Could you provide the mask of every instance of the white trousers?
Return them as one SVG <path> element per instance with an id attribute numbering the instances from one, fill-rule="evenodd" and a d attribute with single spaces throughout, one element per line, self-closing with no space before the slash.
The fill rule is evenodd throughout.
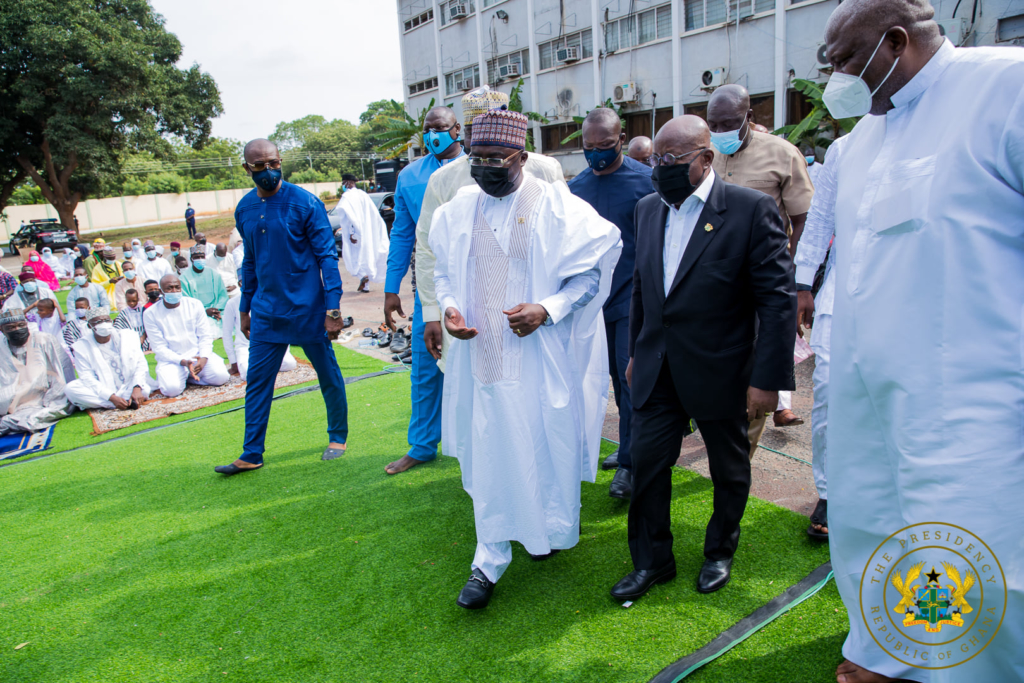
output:
<path id="1" fill-rule="evenodd" d="M 114 404 L 109 400 L 109 396 L 100 396 L 92 389 L 88 387 L 80 380 L 76 379 L 66 385 L 65 390 L 66 397 L 81 410 L 86 410 L 96 408 L 111 409 L 115 408 Z M 123 390 L 117 394 L 122 398 L 129 401 L 134 386 L 129 389 Z M 142 391 L 143 395 L 148 398 L 150 391 L 149 386 L 143 386 Z"/>
<path id="2" fill-rule="evenodd" d="M 832 315 L 815 315 L 810 344 L 815 354 L 815 368 L 813 374 L 813 384 L 814 400 L 811 417 L 813 474 L 819 498 L 827 499 L 826 480 L 826 447 L 830 345 Z"/>
<path id="3" fill-rule="evenodd" d="M 479 569 L 493 584 L 498 581 L 512 560 L 511 542 L 507 541 L 496 543 L 477 543 L 476 550 L 472 564 L 472 569 Z"/>
<path id="4" fill-rule="evenodd" d="M 199 374 L 199 382 L 192 379 L 187 368 L 179 364 L 167 363 L 158 363 L 156 369 L 157 384 L 161 394 L 168 398 L 178 397 L 184 390 L 187 383 L 209 386 L 220 386 L 228 382 L 230 378 L 227 368 L 223 360 L 219 356 L 213 355 L 207 359 L 207 363 Z"/>
<path id="5" fill-rule="evenodd" d="M 241 379 L 246 381 L 249 357 L 249 351 L 248 347 L 235 349 L 236 362 Z M 289 348 L 285 354 L 280 367 L 279 372 L 288 372 L 297 368 L 297 361 L 291 353 Z"/>

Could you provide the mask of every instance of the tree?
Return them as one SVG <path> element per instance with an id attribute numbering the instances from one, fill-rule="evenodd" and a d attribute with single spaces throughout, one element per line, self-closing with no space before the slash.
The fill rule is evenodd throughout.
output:
<path id="1" fill-rule="evenodd" d="M 181 55 L 181 43 L 165 29 L 163 18 L 142 0 L 0 0 L 0 131 L 0 179 L 5 185 L 20 173 L 27 174 L 55 208 L 65 228 L 74 230 L 74 213 L 78 202 L 118 176 L 124 157 L 133 151 L 161 148 L 167 137 L 177 137 L 198 148 L 209 139 L 212 119 L 221 113 L 220 95 L 214 80 L 196 65 L 184 70 L 175 66 Z"/>
<path id="2" fill-rule="evenodd" d="M 514 111 L 525 114 L 529 120 L 538 122 L 544 124 L 548 124 L 549 120 L 537 112 L 529 111 L 524 112 L 523 107 L 521 94 L 524 86 L 524 79 L 520 78 L 518 82 L 509 94 L 509 103 L 508 107 L 510 111 Z M 533 152 L 535 149 L 532 137 L 532 131 L 528 131 L 526 146 L 526 152 Z"/>
<path id="3" fill-rule="evenodd" d="M 806 145 L 812 148 L 828 148 L 834 140 L 846 133 L 852 131 L 859 119 L 855 118 L 837 119 L 832 117 L 822 99 L 823 91 L 819 84 L 803 79 L 794 79 L 793 87 L 805 95 L 813 106 L 811 112 L 798 123 L 785 126 L 773 132 L 777 135 L 785 135 L 788 141 L 799 147 Z"/>
<path id="4" fill-rule="evenodd" d="M 289 122 L 281 122 L 277 124 L 275 131 L 268 139 L 276 145 L 281 152 L 304 146 L 306 138 L 311 134 L 319 132 L 329 122 L 321 115 L 308 115 L 302 118 Z"/>
<path id="5" fill-rule="evenodd" d="M 381 139 L 375 150 L 388 158 L 397 158 L 414 146 L 425 150 L 425 145 L 423 141 L 423 128 L 426 115 L 434 106 L 436 99 L 432 98 L 426 107 L 420 111 L 415 120 L 403 107 L 399 112 L 383 114 L 374 120 L 382 128 Z"/>
<path id="6" fill-rule="evenodd" d="M 573 140 L 582 136 L 582 124 L 583 124 L 587 116 L 574 116 L 572 121 L 581 126 L 581 129 L 575 131 L 562 140 L 560 144 L 564 145 Z M 609 97 L 602 106 L 597 108 L 606 108 L 613 109 L 620 119 L 621 126 L 625 128 L 626 124 L 621 107 L 616 107 Z M 588 115 L 593 110 L 589 110 L 585 113 Z"/>
<path id="7" fill-rule="evenodd" d="M 387 100 L 380 100 L 370 103 L 365 111 L 360 115 L 359 122 L 360 125 L 368 124 L 381 117 L 390 116 L 400 116 L 404 109 L 404 105 L 392 99 Z"/>

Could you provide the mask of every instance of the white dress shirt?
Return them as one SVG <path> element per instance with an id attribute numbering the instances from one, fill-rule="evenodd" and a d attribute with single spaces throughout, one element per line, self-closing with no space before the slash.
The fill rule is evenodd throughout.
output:
<path id="1" fill-rule="evenodd" d="M 165 259 L 158 257 L 151 260 L 146 257 L 135 261 L 136 270 L 142 278 L 139 283 L 140 287 L 135 287 L 140 290 L 140 294 L 142 294 L 141 287 L 145 281 L 153 280 L 159 283 L 162 277 L 174 273 L 169 263 Z"/>
<path id="2" fill-rule="evenodd" d="M 712 188 L 715 178 L 714 170 L 709 168 L 708 174 L 691 196 L 686 199 L 678 209 L 666 203 L 669 209 L 666 219 L 663 254 L 664 268 L 664 291 L 667 297 L 677 273 L 682 257 Z"/>
<path id="3" fill-rule="evenodd" d="M 847 140 L 845 136 L 837 139 L 831 144 L 815 181 L 815 193 L 794 259 L 796 270 L 796 283 L 802 285 L 812 285 L 819 266 L 829 253 L 826 277 L 816 300 L 816 314 L 832 315 L 835 285 L 834 267 L 835 259 L 835 249 L 829 252 L 835 230 L 835 208 L 837 189 L 837 170 L 841 161 L 841 151 Z"/>
<path id="4" fill-rule="evenodd" d="M 162 300 L 145 310 L 143 318 L 146 334 L 158 362 L 178 365 L 183 360 L 198 357 L 212 358 L 213 351 L 214 330 L 208 322 L 205 309 L 200 301 L 184 295 L 176 308 L 168 308 Z"/>

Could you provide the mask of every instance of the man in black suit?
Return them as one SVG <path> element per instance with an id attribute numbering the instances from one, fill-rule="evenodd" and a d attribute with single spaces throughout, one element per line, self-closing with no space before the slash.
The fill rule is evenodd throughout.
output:
<path id="1" fill-rule="evenodd" d="M 630 358 L 627 374 L 633 400 L 633 488 L 627 531 L 634 570 L 611 589 L 614 598 L 630 601 L 641 596 L 653 585 L 676 577 L 670 525 L 671 474 L 692 417 L 696 422 L 706 445 L 714 491 L 714 505 L 704 544 L 705 561 L 697 579 L 697 590 L 708 594 L 727 584 L 751 481 L 747 422 L 775 411 L 780 390 L 794 390 L 792 339 L 796 336 L 796 292 L 787 238 L 776 206 L 770 196 L 717 179 L 711 167 L 714 156 L 706 123 L 696 116 L 680 116 L 667 123 L 656 136 L 652 182 L 657 193 L 643 198 L 636 207 L 637 242 L 630 325 Z"/>

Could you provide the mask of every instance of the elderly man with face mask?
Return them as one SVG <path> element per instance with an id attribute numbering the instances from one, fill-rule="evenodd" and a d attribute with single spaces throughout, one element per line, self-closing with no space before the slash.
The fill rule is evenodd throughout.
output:
<path id="1" fill-rule="evenodd" d="M 205 250 L 202 246 L 197 245 L 191 249 L 191 264 L 181 272 L 180 279 L 183 293 L 187 296 L 199 300 L 203 305 L 214 326 L 219 330 L 222 313 L 228 302 L 228 294 L 222 278 L 213 267 L 207 267 L 208 262 Z"/>
<path id="2" fill-rule="evenodd" d="M 22 310 L 9 309 L 0 314 L 0 331 L 4 335 L 0 345 L 0 435 L 15 432 L 31 432 L 43 429 L 71 413 L 74 409 L 65 396 L 66 383 L 74 378 L 74 369 L 69 358 L 56 338 L 45 333 L 32 331 Z"/>
<path id="3" fill-rule="evenodd" d="M 66 397 L 81 410 L 97 408 L 125 410 L 138 408 L 147 400 L 151 392 L 151 379 L 148 373 L 148 365 L 138 343 L 138 336 L 133 330 L 116 330 L 106 309 L 99 308 L 89 311 L 88 332 L 73 345 L 78 379 L 68 383 L 65 389 Z"/>
<path id="4" fill-rule="evenodd" d="M 846 0 L 834 11 L 826 27 L 827 56 L 835 69 L 822 98 L 835 119 L 864 116 L 846 139 L 836 172 L 834 292 L 827 435 L 828 519 L 832 567 L 851 622 L 836 680 L 842 683 L 862 683 L 907 679 L 919 681 L 1024 681 L 1024 548 L 1019 531 L 1024 524 L 1024 442 L 1022 438 L 1022 318 L 1024 295 L 1024 50 L 1014 47 L 956 48 L 942 33 L 926 0 Z"/>
<path id="5" fill-rule="evenodd" d="M 469 168 L 477 186 L 463 189 L 435 215 L 429 243 L 437 257 L 434 282 L 448 332 L 455 338 L 447 361 L 442 420 L 442 439 L 461 462 L 464 487 L 474 500 L 477 546 L 470 577 L 456 603 L 467 609 L 485 608 L 499 579 L 511 560 L 511 541 L 520 541 L 537 560 L 575 546 L 579 539 L 580 480 L 594 481 L 608 390 L 608 364 L 602 311 L 622 245 L 619 230 L 581 199 L 525 174 L 527 118 L 519 112 L 495 110 L 474 118 Z"/>
<path id="6" fill-rule="evenodd" d="M 135 259 L 134 258 L 136 270 L 142 282 L 153 280 L 158 282 L 164 275 L 173 273 L 170 264 L 164 259 L 159 257 L 158 249 L 152 240 L 146 240 L 143 244 L 143 256 Z"/>

